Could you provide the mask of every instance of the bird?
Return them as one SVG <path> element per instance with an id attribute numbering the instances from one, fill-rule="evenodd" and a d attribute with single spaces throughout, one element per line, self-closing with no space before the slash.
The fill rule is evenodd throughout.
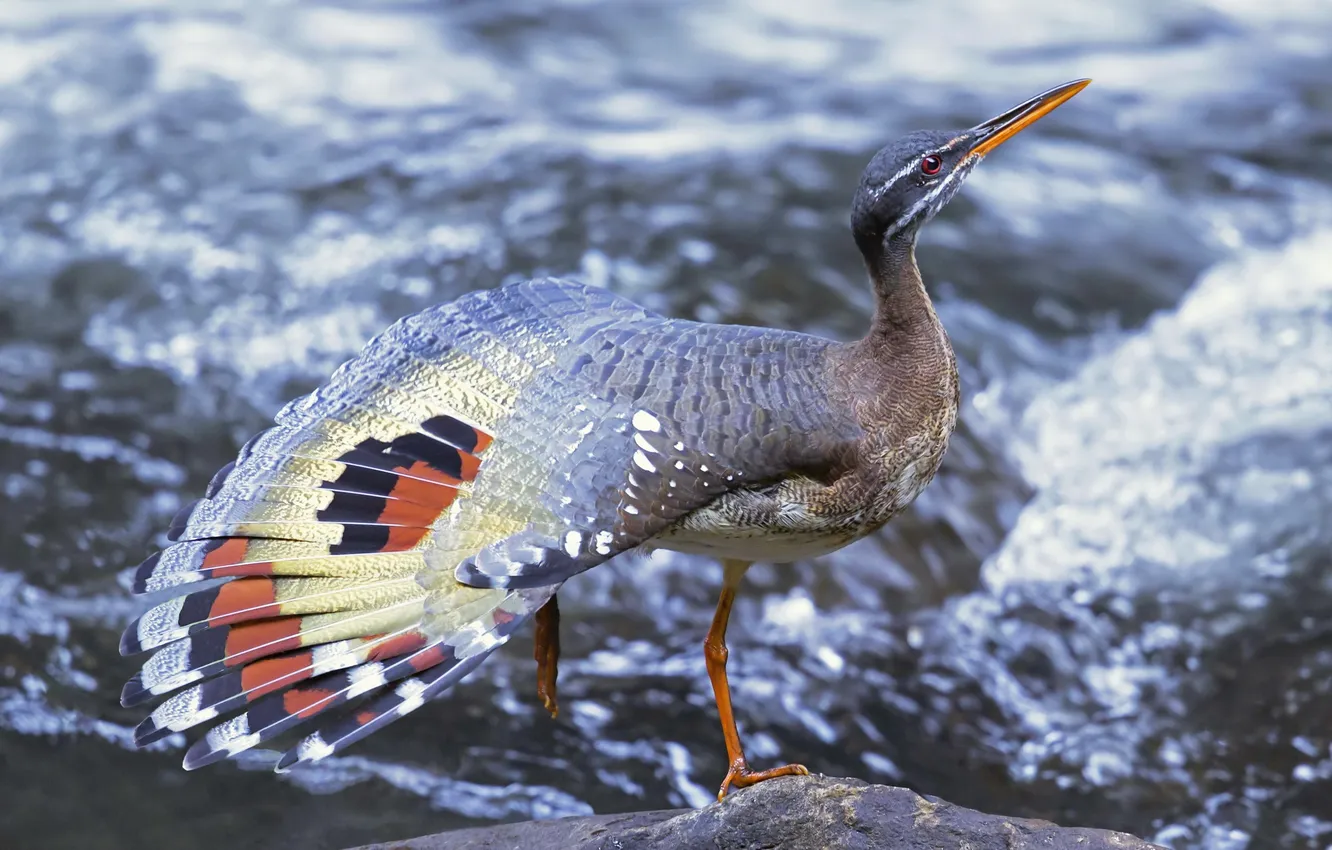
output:
<path id="1" fill-rule="evenodd" d="M 479 290 L 399 319 L 311 393 L 286 405 L 170 524 L 166 547 L 136 568 L 132 591 L 163 598 L 124 629 L 121 653 L 153 652 L 122 690 L 126 707 L 166 696 L 133 732 L 139 746 L 208 724 L 186 751 L 183 766 L 190 770 L 235 756 L 300 726 L 303 736 L 275 762 L 278 772 L 329 757 L 416 709 L 458 682 L 532 619 L 539 700 L 558 714 L 559 591 L 567 580 L 627 553 L 663 549 L 713 557 L 722 564 L 722 588 L 702 653 L 722 725 L 728 768 L 717 795 L 778 776 L 808 774 L 798 763 L 756 771 L 746 760 L 730 697 L 726 632 L 735 595 L 751 562 L 787 562 L 824 555 L 875 531 L 910 504 L 936 475 L 956 424 L 961 396 L 955 355 L 915 262 L 916 238 L 986 155 L 1089 85 L 1083 78 L 1057 86 L 965 131 L 914 131 L 879 150 L 865 167 L 852 201 L 850 228 L 873 290 L 875 309 L 864 338 L 846 343 L 788 330 L 699 322 L 659 315 L 603 288 L 550 276 Z"/>

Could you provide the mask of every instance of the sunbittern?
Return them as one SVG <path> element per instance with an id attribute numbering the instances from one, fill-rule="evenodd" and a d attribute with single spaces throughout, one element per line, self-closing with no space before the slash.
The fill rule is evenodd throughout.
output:
<path id="1" fill-rule="evenodd" d="M 140 745 L 237 711 L 189 748 L 183 764 L 191 769 L 234 755 L 316 716 L 324 722 L 279 759 L 278 769 L 327 757 L 420 706 L 471 671 L 530 615 L 536 614 L 540 698 L 554 712 L 558 590 L 567 579 L 633 549 L 663 548 L 715 556 L 724 563 L 724 585 L 704 650 L 731 765 L 720 790 L 807 770 L 799 764 L 751 772 L 736 729 L 726 673 L 725 631 L 736 588 L 752 560 L 788 561 L 827 553 L 873 531 L 910 503 L 935 475 L 956 421 L 960 391 L 953 353 L 913 258 L 918 231 L 954 194 L 984 155 L 1076 94 L 1087 79 L 1057 87 L 967 131 L 912 133 L 878 152 L 864 171 L 852 208 L 852 229 L 872 282 L 878 307 L 867 336 L 849 344 L 786 331 L 663 318 L 604 290 L 552 278 L 476 292 L 400 320 L 312 394 L 289 405 L 212 480 L 204 498 L 179 514 L 168 535 L 174 543 L 138 568 L 134 590 L 185 592 L 149 610 L 124 632 L 122 653 L 157 649 L 122 692 L 126 706 L 186 687 L 166 700 L 135 731 Z M 333 718 L 325 713 L 363 695 L 371 698 Z"/>

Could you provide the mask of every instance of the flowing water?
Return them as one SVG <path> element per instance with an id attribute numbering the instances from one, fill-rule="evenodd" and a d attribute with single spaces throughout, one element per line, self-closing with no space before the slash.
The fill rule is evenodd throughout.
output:
<path id="1" fill-rule="evenodd" d="M 752 759 L 904 785 L 976 808 L 1133 831 L 1175 848 L 1324 848 L 1332 840 L 1332 321 L 1332 5 L 1323 0 L 1094 3 L 834 0 L 251 2 L 241 0 L 6 0 L 0 8 L 0 840 L 5 847 L 333 847 L 503 820 L 706 804 L 725 767 L 700 649 L 721 572 L 711 562 L 667 554 L 589 572 L 560 594 L 565 623 L 559 721 L 538 709 L 528 638 L 519 637 L 452 694 L 331 761 L 280 778 L 264 771 L 263 757 L 184 774 L 181 735 L 141 753 L 129 741 L 141 712 L 118 707 L 118 688 L 136 665 L 116 653 L 119 630 L 140 604 L 125 593 L 127 571 L 156 546 L 171 516 L 289 398 L 309 389 L 395 317 L 473 289 L 544 272 L 580 277 L 676 315 L 854 336 L 871 305 L 845 219 L 857 172 L 879 143 L 914 127 L 967 126 L 1059 81 L 1089 75 L 1096 85 L 988 160 L 924 236 L 919 257 L 962 361 L 967 407 L 939 480 L 884 533 L 817 562 L 752 570 L 731 627 L 733 684 Z"/>

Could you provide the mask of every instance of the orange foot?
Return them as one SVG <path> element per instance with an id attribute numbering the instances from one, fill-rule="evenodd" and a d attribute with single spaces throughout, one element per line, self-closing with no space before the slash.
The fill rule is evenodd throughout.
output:
<path id="1" fill-rule="evenodd" d="M 784 776 L 806 776 L 810 773 L 805 766 L 797 764 L 790 764 L 762 771 L 751 771 L 743 758 L 738 758 L 732 763 L 718 793 L 717 800 L 723 800 L 732 784 L 737 788 L 747 787 L 771 779 Z"/>

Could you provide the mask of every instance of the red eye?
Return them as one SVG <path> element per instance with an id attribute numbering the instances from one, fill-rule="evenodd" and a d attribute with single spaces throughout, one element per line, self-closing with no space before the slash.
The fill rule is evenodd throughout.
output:
<path id="1" fill-rule="evenodd" d="M 920 167 L 921 171 L 927 175 L 934 175 L 938 173 L 942 166 L 942 158 L 936 155 L 928 155 L 921 160 Z"/>

